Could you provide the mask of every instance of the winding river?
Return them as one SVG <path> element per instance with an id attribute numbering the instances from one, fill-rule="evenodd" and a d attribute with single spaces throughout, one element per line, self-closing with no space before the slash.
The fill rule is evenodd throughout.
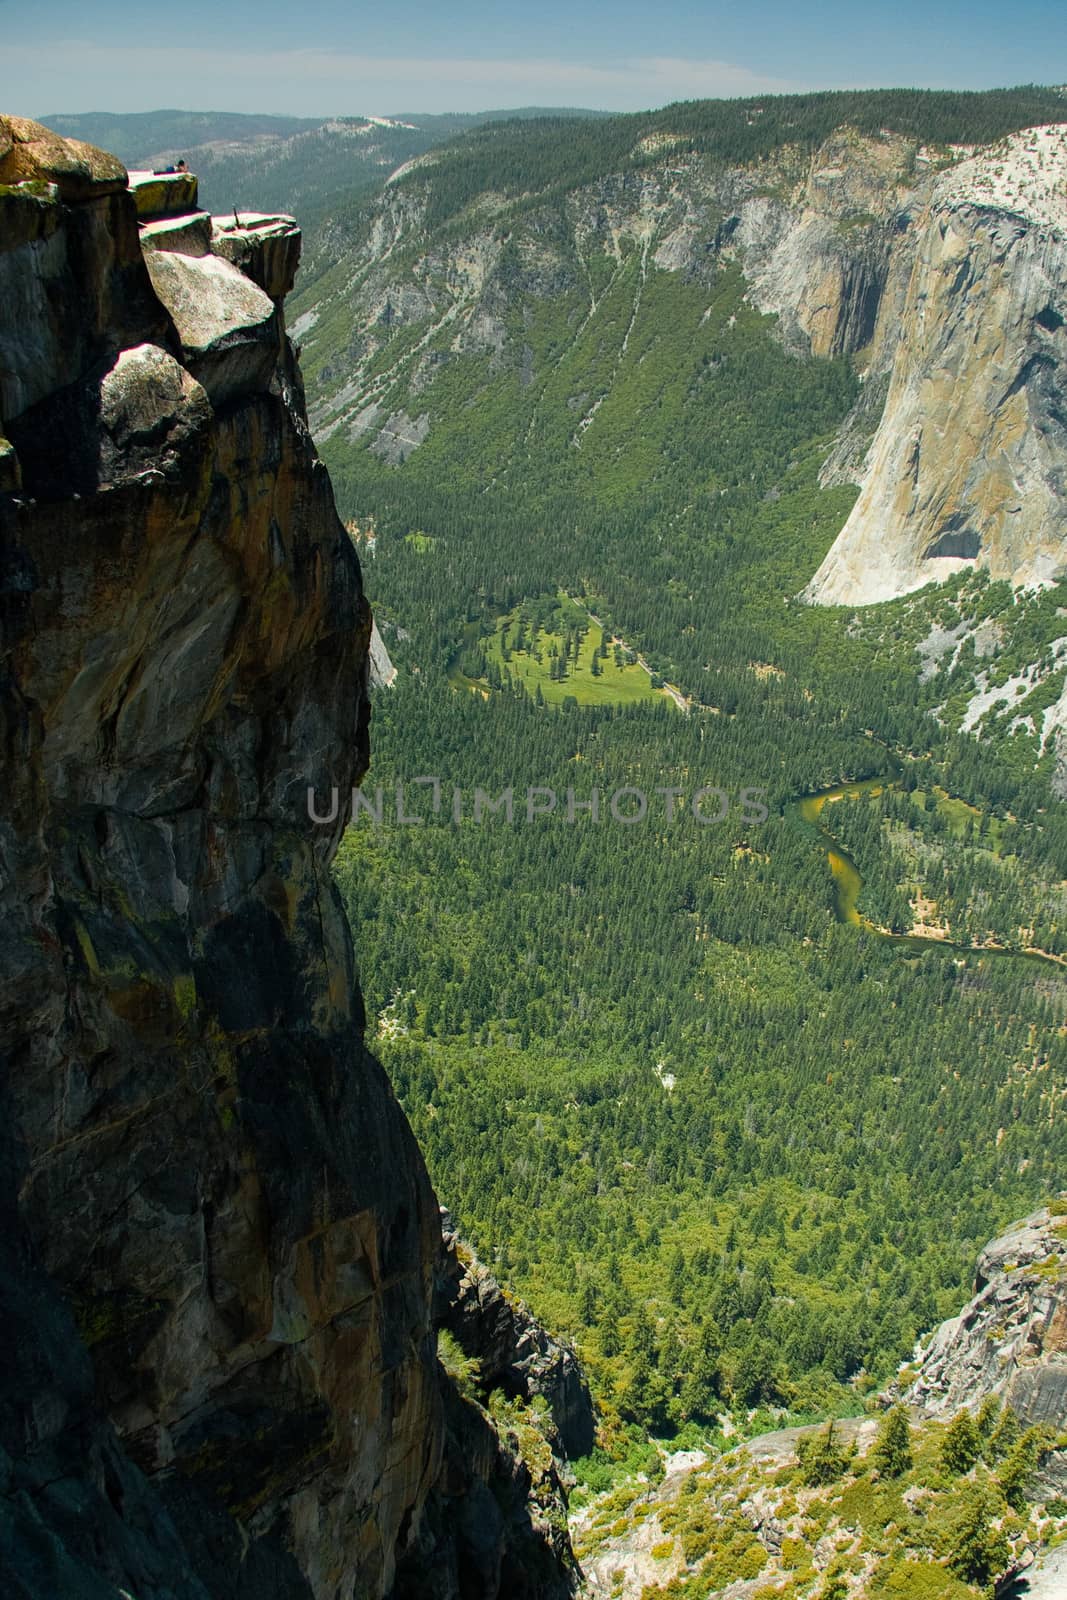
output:
<path id="1" fill-rule="evenodd" d="M 858 900 L 863 884 L 863 879 L 855 862 L 823 824 L 822 814 L 827 805 L 839 800 L 880 795 L 887 786 L 895 786 L 893 778 L 877 777 L 840 785 L 801 797 L 794 805 L 801 821 L 818 832 L 825 848 L 835 887 L 835 912 L 838 922 L 869 926 L 858 910 Z M 942 941 L 931 940 L 924 942 L 937 943 Z"/>
<path id="2" fill-rule="evenodd" d="M 839 800 L 877 796 L 888 788 L 901 788 L 900 781 L 891 774 L 844 783 L 799 797 L 787 806 L 787 812 L 796 816 L 805 829 L 816 833 L 825 852 L 834 881 L 834 911 L 839 923 L 860 926 L 886 940 L 921 951 L 930 948 L 986 956 L 1009 957 L 1063 968 L 1067 962 L 1055 955 L 1032 949 L 1023 950 L 1002 946 L 976 946 L 927 935 L 899 934 L 877 927 L 860 913 L 858 903 L 863 885 L 863 878 L 854 860 L 830 831 L 822 817 L 826 807 Z"/>

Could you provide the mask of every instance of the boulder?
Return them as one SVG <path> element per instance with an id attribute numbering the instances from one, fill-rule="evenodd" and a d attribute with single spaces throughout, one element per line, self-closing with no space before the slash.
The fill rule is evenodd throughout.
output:
<path id="1" fill-rule="evenodd" d="M 210 419 L 210 407 L 205 391 L 171 355 L 158 346 L 146 344 L 121 352 L 103 377 L 99 392 L 99 423 L 118 459 L 136 470 L 137 457 L 144 452 L 154 467 L 162 469 L 172 437 L 206 427 Z"/>
<path id="2" fill-rule="evenodd" d="M 0 185 L 14 185 L 32 179 L 55 184 L 60 198 L 66 202 L 77 202 L 119 192 L 127 187 L 127 169 L 112 155 L 80 141 L 66 139 L 40 124 L 22 117 L 0 116 Z"/>
<path id="3" fill-rule="evenodd" d="M 216 405 L 242 394 L 265 390 L 279 356 L 279 329 L 273 301 L 235 266 L 213 254 L 197 257 L 152 250 L 145 259 L 158 298 L 170 313 L 181 341 L 185 363 Z"/>
<path id="4" fill-rule="evenodd" d="M 54 185 L 43 181 L 28 180 L 0 192 L 0 254 L 6 254 L 27 243 L 35 243 L 46 238 L 60 226 L 62 214 L 58 203 L 58 188 Z"/>

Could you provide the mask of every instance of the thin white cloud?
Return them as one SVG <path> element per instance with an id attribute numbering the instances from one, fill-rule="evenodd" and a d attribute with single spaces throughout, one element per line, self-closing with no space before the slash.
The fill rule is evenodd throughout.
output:
<path id="1" fill-rule="evenodd" d="M 796 86 L 727 62 L 663 56 L 633 57 L 593 63 L 556 58 L 380 57 L 314 47 L 291 51 L 248 51 L 181 45 L 171 36 L 162 51 L 158 43 L 107 46 L 69 38 L 49 45 L 47 81 L 38 79 L 43 54 L 38 47 L 7 45 L 2 63 L 22 103 L 31 92 L 54 108 L 128 109 L 134 96 L 143 106 L 159 104 L 161 61 L 166 69 L 165 100 L 186 106 L 234 106 L 238 99 L 245 108 L 330 112 L 341 104 L 413 104 L 428 111 L 482 104 L 581 103 L 619 110 L 658 105 L 670 100 L 784 91 Z M 77 106 L 71 103 L 70 86 L 77 83 Z"/>

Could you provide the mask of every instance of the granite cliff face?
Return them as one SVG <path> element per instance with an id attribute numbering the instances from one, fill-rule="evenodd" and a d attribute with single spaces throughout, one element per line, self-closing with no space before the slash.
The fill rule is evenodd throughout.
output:
<path id="1" fill-rule="evenodd" d="M 435 1320 L 449 1300 L 438 1210 L 420 1154 L 381 1068 L 365 1050 L 349 933 L 329 873 L 339 831 L 308 823 L 307 786 L 327 778 L 346 790 L 367 767 L 369 614 L 356 557 L 307 431 L 301 384 L 281 314 L 300 251 L 291 218 L 250 216 L 220 225 L 195 210 L 195 179 L 128 176 L 114 159 L 15 118 L 0 120 L 0 447 L 5 815 L 0 823 L 1 1297 L 15 1347 L 0 1376 L 0 1563 L 8 1593 L 31 1596 L 331 1597 L 459 1593 L 472 1569 L 487 1596 L 523 1536 L 543 1565 L 529 1595 L 567 1593 L 566 1549 L 531 1531 L 515 1456 L 486 1421 L 477 1459 L 455 1460 L 454 1394 L 436 1359 Z M 475 1513 L 449 1527 L 434 1574 L 403 1575 L 441 1503 L 468 1506 L 507 1479 L 514 1517 L 485 1534 Z"/>
<path id="2" fill-rule="evenodd" d="M 843 127 L 816 152 L 802 176 L 791 186 L 779 184 L 779 193 L 748 196 L 738 208 L 735 238 L 753 303 L 778 317 L 781 335 L 791 348 L 822 358 L 854 353 L 866 347 L 873 337 L 892 263 L 895 234 L 891 221 L 913 181 L 914 144 L 889 132 L 875 140 Z"/>
<path id="3" fill-rule="evenodd" d="M 895 597 L 974 564 L 1020 587 L 1053 581 L 1067 570 L 1067 135 L 1061 126 L 1022 132 L 944 173 L 911 214 L 904 212 L 896 273 L 909 268 L 904 293 L 886 300 L 875 333 L 870 382 L 889 371 L 888 396 L 862 472 L 862 491 L 847 523 L 808 588 L 808 598 L 821 603 L 867 603 Z"/>

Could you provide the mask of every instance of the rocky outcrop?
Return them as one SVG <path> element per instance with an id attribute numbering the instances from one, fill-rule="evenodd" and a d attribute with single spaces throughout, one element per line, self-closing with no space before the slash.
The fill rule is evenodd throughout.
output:
<path id="1" fill-rule="evenodd" d="M 441 1210 L 445 1255 L 439 1286 L 439 1320 L 467 1360 L 463 1383 L 444 1388 L 446 1440 L 442 1469 L 432 1489 L 415 1543 L 400 1565 L 397 1588 L 414 1600 L 444 1600 L 454 1594 L 499 1594 L 515 1600 L 573 1596 L 582 1580 L 567 1533 L 567 1459 L 592 1449 L 595 1419 L 588 1390 L 572 1349 L 549 1334 L 521 1303 L 511 1300 L 457 1234 L 448 1212 Z"/>
<path id="2" fill-rule="evenodd" d="M 127 171 L 115 156 L 79 141 L 62 138 L 51 130 L 25 118 L 3 115 L 0 119 L 0 184 L 8 187 L 28 183 L 38 192 L 42 186 L 51 186 L 63 202 L 78 202 L 126 191 L 128 183 Z"/>
<path id="3" fill-rule="evenodd" d="M 281 301 L 292 289 L 300 259 L 301 236 L 292 216 L 240 213 L 231 218 L 214 218 L 211 248 L 214 253 L 238 267 L 273 300 Z"/>
<path id="4" fill-rule="evenodd" d="M 0 418 L 18 417 L 43 396 L 75 383 L 106 348 L 127 346 L 140 337 L 162 341 L 168 334 L 168 315 L 152 293 L 139 246 L 136 219 L 111 158 L 76 147 L 63 159 L 52 136 L 29 137 L 34 124 L 0 118 L 0 298 L 4 322 L 4 357 L 0 367 Z M 35 149 L 46 157 L 35 169 L 30 158 Z"/>
<path id="5" fill-rule="evenodd" d="M 978 1259 L 974 1297 L 958 1316 L 942 1324 L 934 1335 L 907 1399 L 930 1416 L 952 1415 L 964 1406 L 976 1407 L 987 1394 L 1001 1395 L 1026 1425 L 1046 1423 L 1057 1429 L 1067 1428 L 1067 1205 L 1041 1209 L 986 1246 Z"/>
<path id="6" fill-rule="evenodd" d="M 975 564 L 1018 586 L 1052 582 L 1067 567 L 1067 129 L 1052 127 L 1026 131 L 944 173 L 914 221 L 914 246 L 902 248 L 911 270 L 900 310 L 888 307 L 879 338 L 892 354 L 886 405 L 865 464 L 860 496 L 844 528 L 807 590 L 807 598 L 820 603 L 860 604 L 889 599 Z"/>
<path id="7" fill-rule="evenodd" d="M 188 212 L 196 206 L 198 191 L 197 177 L 192 173 L 137 171 L 131 171 L 128 176 L 129 191 L 133 198 L 138 218 L 149 220 Z"/>
<path id="8" fill-rule="evenodd" d="M 446 1211 L 443 1220 L 449 1274 L 453 1285 L 451 1301 L 443 1322 L 468 1356 L 478 1362 L 481 1382 L 488 1389 L 500 1387 L 510 1396 L 530 1401 L 539 1396 L 545 1401 L 564 1457 L 574 1459 L 589 1453 L 594 1445 L 595 1419 L 589 1390 L 572 1346 L 548 1333 L 524 1305 L 507 1294 L 456 1231 Z"/>
<path id="9" fill-rule="evenodd" d="M 443 1268 L 439 1214 L 421 1157 L 382 1070 L 366 1050 L 349 934 L 329 870 L 340 829 L 308 823 L 306 792 L 324 773 L 346 790 L 366 769 L 369 617 L 356 556 L 313 448 L 279 304 L 228 259 L 187 251 L 203 230 L 143 254 L 135 201 L 102 153 L 58 150 L 47 130 L 6 122 L 18 180 L 0 195 L 0 384 L 3 655 L 0 694 L 6 808 L 0 827 L 0 1223 L 0 1296 L 17 1344 L 0 1374 L 0 1555 L 5 1591 L 20 1596 L 328 1600 L 423 1592 L 402 1577 L 426 1535 L 455 1440 L 454 1393 L 436 1359 L 434 1318 Z M 531 1596 L 560 1592 L 560 1549 L 535 1528 L 523 1547 L 542 1562 Z M 496 1434 L 484 1468 L 465 1460 L 456 1504 L 466 1519 L 499 1466 Z M 441 1598 L 466 1583 L 459 1535 L 445 1541 Z M 509 1523 L 497 1537 L 498 1569 L 515 1560 Z"/>

